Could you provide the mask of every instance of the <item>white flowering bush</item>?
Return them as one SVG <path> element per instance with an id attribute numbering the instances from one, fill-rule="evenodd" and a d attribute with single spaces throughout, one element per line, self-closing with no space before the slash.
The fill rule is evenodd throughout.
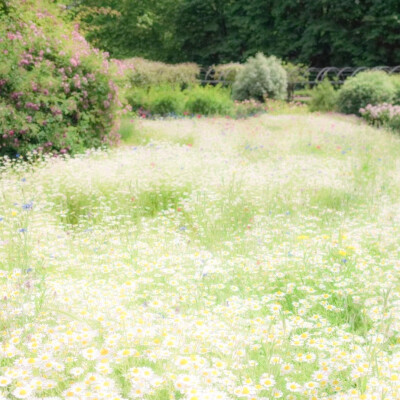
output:
<path id="1" fill-rule="evenodd" d="M 248 99 L 253 99 L 259 101 L 265 101 L 266 98 L 279 99 L 284 100 L 287 95 L 287 74 L 279 59 L 273 56 L 265 57 L 261 52 L 254 57 L 249 58 L 245 64 L 243 69 L 237 73 L 232 89 L 232 95 L 235 100 L 242 101 Z"/>

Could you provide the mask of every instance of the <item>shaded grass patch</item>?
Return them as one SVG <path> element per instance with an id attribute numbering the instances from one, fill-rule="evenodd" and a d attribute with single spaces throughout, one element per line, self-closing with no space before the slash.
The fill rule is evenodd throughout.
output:
<path id="1" fill-rule="evenodd" d="M 315 312 L 323 316 L 334 326 L 348 325 L 348 330 L 352 333 L 365 337 L 373 326 L 373 322 L 369 316 L 364 311 L 363 304 L 355 303 L 351 296 L 342 296 L 335 294 L 330 297 L 329 302 L 331 304 L 340 310 L 336 312 L 327 310 L 321 306 L 315 307 Z"/>
<path id="2" fill-rule="evenodd" d="M 363 202 L 363 198 L 361 195 L 344 190 L 341 189 L 324 187 L 316 189 L 310 193 L 309 204 L 320 209 L 328 209 L 336 211 L 345 211 Z"/>

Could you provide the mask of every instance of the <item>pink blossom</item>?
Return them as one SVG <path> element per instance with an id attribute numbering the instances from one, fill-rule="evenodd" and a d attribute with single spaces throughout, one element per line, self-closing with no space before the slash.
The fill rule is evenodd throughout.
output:
<path id="1" fill-rule="evenodd" d="M 75 58 L 71 58 L 70 60 L 70 64 L 74 67 L 76 67 L 80 65 L 80 63 L 79 59 Z"/>

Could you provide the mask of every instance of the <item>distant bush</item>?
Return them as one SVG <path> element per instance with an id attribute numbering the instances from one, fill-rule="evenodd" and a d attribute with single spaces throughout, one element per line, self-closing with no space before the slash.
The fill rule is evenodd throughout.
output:
<path id="1" fill-rule="evenodd" d="M 146 88 L 138 88 L 134 87 L 136 88 L 129 89 L 125 95 L 126 99 L 134 112 L 140 109 L 146 109 L 148 110 L 150 106 L 150 95 L 149 93 L 150 89 Z"/>
<path id="2" fill-rule="evenodd" d="M 244 69 L 244 65 L 239 63 L 229 63 L 227 64 L 222 64 L 214 66 L 215 75 L 215 79 L 223 81 L 228 84 L 233 84 L 238 73 L 242 71 Z"/>
<path id="3" fill-rule="evenodd" d="M 295 64 L 288 62 L 284 62 L 282 65 L 285 70 L 287 74 L 287 82 L 288 80 L 287 89 L 287 99 L 292 100 L 294 96 L 295 87 L 299 84 L 303 86 L 307 84 L 309 76 L 308 75 L 308 67 L 303 64 Z"/>
<path id="4" fill-rule="evenodd" d="M 139 58 L 135 58 L 124 61 L 131 66 L 128 71 L 130 83 L 134 87 L 145 87 L 165 85 L 167 84 L 174 85 L 178 85 L 184 88 L 197 83 L 197 77 L 200 71 L 199 66 L 193 63 L 171 64 L 167 64 L 160 62 L 155 62 Z"/>
<path id="5" fill-rule="evenodd" d="M 164 116 L 170 114 L 175 114 L 180 115 L 183 113 L 185 104 L 185 96 L 179 87 L 167 86 L 156 86 L 148 88 L 134 88 L 127 93 L 127 99 L 132 108 L 133 111 L 143 110 L 154 115 L 159 115 Z"/>
<path id="6" fill-rule="evenodd" d="M 106 143 L 112 143 L 118 140 L 118 134 L 113 130 L 117 92 L 116 86 L 111 82 L 107 58 L 100 52 L 91 48 L 78 32 L 64 23 L 50 3 L 42 2 L 46 10 L 37 9 L 31 2 L 9 1 L 8 6 L 8 14 L 0 14 L 0 52 L 3 56 L 0 65 L 0 121 L 1 126 L 0 147 L 0 155 L 24 155 L 30 151 L 53 153 L 77 153 L 88 147 L 96 147 Z"/>
<path id="7" fill-rule="evenodd" d="M 395 88 L 395 95 L 393 100 L 393 104 L 400 105 L 400 74 L 396 74 L 391 76 L 391 80 Z"/>
<path id="8" fill-rule="evenodd" d="M 205 115 L 229 115 L 233 112 L 234 104 L 230 96 L 230 91 L 219 86 L 214 87 L 212 86 L 207 86 L 203 87 L 197 86 L 187 91 L 188 98 L 185 107 L 189 113 Z"/>
<path id="9" fill-rule="evenodd" d="M 384 103 L 377 105 L 367 105 L 366 107 L 359 110 L 361 115 L 366 121 L 372 125 L 378 126 L 382 126 L 387 127 L 400 132 L 400 106 Z"/>
<path id="10" fill-rule="evenodd" d="M 148 110 L 154 115 L 159 115 L 164 116 L 170 114 L 182 115 L 185 105 L 185 96 L 178 88 L 164 87 L 159 87 L 150 89 L 149 104 Z"/>
<path id="11" fill-rule="evenodd" d="M 254 57 L 249 58 L 245 64 L 244 68 L 236 77 L 232 90 L 233 99 L 241 101 L 252 98 L 259 101 L 263 101 L 267 98 L 280 99 L 285 99 L 287 92 L 287 74 L 281 63 L 277 58 L 273 56 L 266 58 L 261 52 Z"/>
<path id="12" fill-rule="evenodd" d="M 193 86 L 182 91 L 178 86 L 171 86 L 165 85 L 156 87 L 144 88 L 132 88 L 128 93 L 127 98 L 134 111 L 139 111 L 140 114 L 147 114 L 164 116 L 170 114 L 180 115 L 189 114 L 214 115 L 232 115 L 234 111 L 234 104 L 230 96 L 230 90 L 219 86 L 208 86 L 204 87 L 198 86 Z"/>
<path id="13" fill-rule="evenodd" d="M 334 88 L 329 79 L 325 78 L 322 83 L 318 84 L 311 92 L 311 99 L 309 103 L 309 107 L 310 111 L 321 111 L 325 112 L 330 111 L 334 111 L 336 108 L 338 93 Z"/>
<path id="14" fill-rule="evenodd" d="M 382 103 L 391 103 L 395 96 L 395 87 L 389 75 L 382 71 L 365 71 L 367 72 L 362 72 L 355 76 L 347 79 L 339 91 L 338 98 L 338 107 L 340 111 L 346 114 L 359 114 L 359 110 L 367 106 L 368 104 L 375 105 Z"/>

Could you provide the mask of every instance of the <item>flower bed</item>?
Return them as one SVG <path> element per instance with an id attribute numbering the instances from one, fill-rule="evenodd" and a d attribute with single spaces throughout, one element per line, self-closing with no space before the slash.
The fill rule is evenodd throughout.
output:
<path id="1" fill-rule="evenodd" d="M 400 106 L 385 103 L 374 106 L 369 104 L 365 108 L 361 108 L 360 111 L 361 116 L 369 123 L 376 126 L 385 126 L 395 130 L 400 131 Z"/>

